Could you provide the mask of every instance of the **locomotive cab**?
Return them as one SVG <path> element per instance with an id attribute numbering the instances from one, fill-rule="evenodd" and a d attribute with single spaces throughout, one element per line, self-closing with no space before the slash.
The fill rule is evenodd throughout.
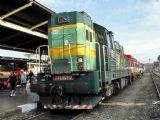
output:
<path id="1" fill-rule="evenodd" d="M 96 64 L 95 66 L 96 60 L 96 54 L 95 43 L 93 43 L 95 40 L 95 34 L 93 28 L 93 24 L 91 19 L 89 15 L 88 15 L 84 12 L 68 12 L 70 13 L 65 13 L 55 14 L 50 17 L 48 29 L 49 41 L 50 52 L 52 64 L 53 66 L 53 74 L 68 74 L 78 72 L 92 71 L 96 69 Z"/>

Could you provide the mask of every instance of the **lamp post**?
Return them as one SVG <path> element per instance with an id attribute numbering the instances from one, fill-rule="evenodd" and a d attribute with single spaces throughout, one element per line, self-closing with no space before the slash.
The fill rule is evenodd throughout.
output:
<path id="1" fill-rule="evenodd" d="M 149 72 L 151 72 L 151 68 L 150 59 L 149 57 Z"/>

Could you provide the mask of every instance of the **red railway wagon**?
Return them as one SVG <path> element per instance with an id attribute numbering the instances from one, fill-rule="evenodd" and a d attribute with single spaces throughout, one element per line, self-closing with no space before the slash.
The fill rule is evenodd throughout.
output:
<path id="1" fill-rule="evenodd" d="M 135 79 L 142 76 L 144 69 L 144 67 L 142 63 L 141 63 L 137 60 L 131 55 L 127 54 L 123 55 L 125 56 L 126 62 L 126 67 L 131 70 L 131 75 L 132 79 Z"/>

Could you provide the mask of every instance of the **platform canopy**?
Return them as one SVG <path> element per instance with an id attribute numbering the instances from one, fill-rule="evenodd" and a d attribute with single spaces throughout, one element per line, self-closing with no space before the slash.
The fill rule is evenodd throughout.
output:
<path id="1" fill-rule="evenodd" d="M 35 49 L 40 45 L 42 45 L 47 44 L 48 40 L 47 32 L 48 22 L 49 17 L 51 14 L 55 14 L 55 12 L 51 10 L 34 0 L 0 0 L 0 49 L 14 50 L 16 51 L 35 52 Z"/>

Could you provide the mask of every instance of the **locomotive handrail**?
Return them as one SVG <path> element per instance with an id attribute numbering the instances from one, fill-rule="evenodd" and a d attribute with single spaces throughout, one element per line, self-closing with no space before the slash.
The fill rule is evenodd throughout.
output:
<path id="1" fill-rule="evenodd" d="M 103 45 L 103 54 L 104 66 L 105 79 L 106 81 L 106 58 L 105 53 L 106 55 L 105 51 L 105 48 L 107 48 L 107 54 L 108 52 L 108 47 L 105 45 Z"/>
<path id="2" fill-rule="evenodd" d="M 37 47 L 36 52 L 36 64 L 37 62 L 39 67 L 40 62 L 40 58 L 39 59 L 39 63 L 38 61 L 38 57 L 37 54 L 38 56 L 39 47 Z M 38 67 L 37 68 L 37 73 L 38 71 Z M 39 58 L 40 56 L 40 54 L 39 52 Z"/>
<path id="3" fill-rule="evenodd" d="M 38 46 L 38 48 L 36 50 L 36 54 L 37 56 L 39 52 L 39 64 L 38 64 L 40 72 L 41 72 L 41 55 L 40 57 L 41 48 L 46 47 L 47 47 L 49 60 L 51 61 L 50 53 L 50 49 L 48 45 L 40 45 L 42 46 Z M 51 74 L 52 72 L 52 61 L 50 66 L 51 68 Z M 36 55 L 36 62 L 37 64 L 37 59 L 38 59 Z M 38 67 L 37 70 L 38 72 Z"/>
<path id="4" fill-rule="evenodd" d="M 92 42 L 86 41 L 90 44 L 90 43 L 94 43 L 96 45 L 97 43 L 98 47 L 99 59 L 99 67 L 100 71 L 99 69 L 100 73 L 100 77 L 101 85 L 102 87 L 102 77 L 101 64 L 101 56 L 100 52 L 101 54 L 100 49 L 100 44 L 97 42 Z"/>
<path id="5" fill-rule="evenodd" d="M 92 46 L 90 45 L 90 41 L 87 41 L 87 40 L 85 41 L 85 53 L 88 53 L 86 52 L 87 43 L 89 43 L 89 56 L 90 56 L 90 47 Z M 89 57 L 89 61 L 90 61 L 90 57 Z M 85 59 L 85 61 L 88 61 Z M 89 63 L 91 63 L 89 62 Z M 86 62 L 87 63 L 87 62 Z M 90 65 L 89 66 L 90 66 Z"/>
<path id="6" fill-rule="evenodd" d="M 71 53 L 70 48 L 71 50 L 70 46 L 70 42 L 68 45 L 69 49 L 68 50 L 70 58 L 71 68 L 71 72 L 73 69 L 72 62 L 73 64 Z"/>

